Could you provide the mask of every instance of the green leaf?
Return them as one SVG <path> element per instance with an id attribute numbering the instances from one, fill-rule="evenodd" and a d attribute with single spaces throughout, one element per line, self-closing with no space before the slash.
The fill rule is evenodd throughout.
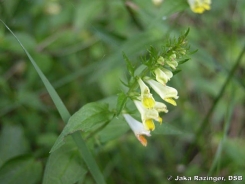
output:
<path id="1" fill-rule="evenodd" d="M 120 114 L 124 106 L 127 99 L 127 95 L 126 97 L 125 93 L 122 92 L 118 94 L 117 105 L 117 116 Z"/>
<path id="2" fill-rule="evenodd" d="M 122 80 L 120 78 L 120 81 L 124 86 L 129 87 L 129 85 Z"/>
<path id="3" fill-rule="evenodd" d="M 125 53 L 123 53 L 123 57 L 126 63 L 127 67 L 128 70 L 131 76 L 134 76 L 134 72 L 135 68 L 132 64 L 132 63 L 128 58 Z"/>
<path id="4" fill-rule="evenodd" d="M 147 65 L 151 66 L 152 65 L 157 61 L 158 57 L 158 53 L 156 49 L 157 48 L 155 48 L 152 46 L 150 46 L 150 49 L 148 51 L 150 55 L 150 60 L 146 62 L 148 62 Z"/>
<path id="5" fill-rule="evenodd" d="M 189 58 L 182 60 L 178 62 L 178 66 L 179 65 L 183 64 L 189 60 L 191 59 Z"/>
<path id="6" fill-rule="evenodd" d="M 156 134 L 172 135 L 179 134 L 183 134 L 184 132 L 180 129 L 178 129 L 178 128 L 174 126 L 169 124 L 170 123 L 163 122 L 160 126 L 159 123 L 155 123 L 156 128 L 155 129 L 152 133 L 153 135 Z"/>
<path id="7" fill-rule="evenodd" d="M 75 132 L 80 130 L 85 132 L 94 130 L 102 125 L 107 122 L 111 120 L 113 114 L 108 110 L 108 104 L 104 103 L 93 102 L 85 105 L 70 118 L 67 124 L 58 138 L 55 143 L 50 152 L 52 152 L 59 148 L 64 142 L 64 138 L 68 135 Z"/>
<path id="8" fill-rule="evenodd" d="M 76 146 L 70 137 L 65 145 L 64 145 L 59 149 L 53 153 L 51 155 L 47 164 L 43 181 L 43 184 L 73 184 L 81 180 L 86 176 L 84 175 L 88 172 L 84 169 L 84 165 L 79 157 L 79 152 Z"/>
<path id="9" fill-rule="evenodd" d="M 198 50 L 197 48 L 196 50 L 192 51 L 189 53 L 190 55 L 195 53 L 199 51 Z"/>
<path id="10" fill-rule="evenodd" d="M 177 69 L 171 73 L 173 73 L 173 75 L 175 75 L 183 70 Z"/>
<path id="11" fill-rule="evenodd" d="M 27 152 L 29 148 L 28 149 L 27 141 L 24 136 L 23 130 L 20 126 L 12 125 L 5 125 L 4 127 L 3 125 L 2 131 L 0 137 L 0 167 L 4 162 L 13 157 L 23 154 Z"/>
<path id="12" fill-rule="evenodd" d="M 191 28 L 188 28 L 183 36 L 183 37 L 187 37 L 189 33 L 190 29 Z"/>
<path id="13" fill-rule="evenodd" d="M 42 171 L 42 167 L 41 163 L 28 156 L 22 156 L 10 160 L 6 163 L 0 168 L 0 184 L 34 184 L 38 183 L 41 178 Z"/>

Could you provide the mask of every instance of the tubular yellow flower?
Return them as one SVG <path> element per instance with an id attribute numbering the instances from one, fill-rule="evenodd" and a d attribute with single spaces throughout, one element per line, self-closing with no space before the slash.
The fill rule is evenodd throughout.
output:
<path id="1" fill-rule="evenodd" d="M 147 108 L 153 108 L 155 105 L 155 101 L 151 94 L 149 89 L 147 85 L 140 79 L 142 78 L 139 78 L 138 81 L 141 91 L 141 101 L 144 107 Z"/>
<path id="2" fill-rule="evenodd" d="M 159 114 L 157 110 L 153 108 L 154 109 L 148 109 L 144 108 L 144 107 L 140 101 L 136 100 L 134 100 L 134 102 L 141 115 L 141 118 L 144 126 L 146 130 L 154 131 L 153 130 L 155 129 L 155 125 L 154 124 L 153 119 L 161 123 L 162 121 L 162 120 L 159 116 Z"/>
<path id="3" fill-rule="evenodd" d="M 192 11 L 195 13 L 200 13 L 200 14 L 204 12 L 206 10 L 210 10 L 210 8 L 211 0 L 188 0 L 188 2 Z"/>
<path id="4" fill-rule="evenodd" d="M 145 137 L 144 136 L 144 135 L 148 136 L 152 136 L 150 135 L 150 131 L 145 129 L 142 123 L 138 121 L 128 114 L 123 114 L 124 117 L 132 130 L 137 138 L 141 143 L 143 146 L 147 146 L 147 141 Z"/>
<path id="5" fill-rule="evenodd" d="M 146 81 L 155 91 L 162 99 L 171 104 L 175 106 L 177 105 L 175 101 L 174 102 L 173 97 L 174 99 L 178 99 L 178 93 L 176 89 L 168 86 L 163 85 L 160 83 L 154 80 L 150 79 L 146 80 Z"/>
<path id="6" fill-rule="evenodd" d="M 166 85 L 166 84 L 170 79 L 173 75 L 171 71 L 164 68 L 160 69 L 161 68 L 157 68 L 154 72 L 156 76 L 156 80 L 161 83 L 161 84 Z"/>

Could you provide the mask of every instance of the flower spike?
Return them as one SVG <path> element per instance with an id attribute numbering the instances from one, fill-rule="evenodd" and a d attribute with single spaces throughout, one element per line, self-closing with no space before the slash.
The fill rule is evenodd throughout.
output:
<path id="1" fill-rule="evenodd" d="M 133 131 L 134 131 L 135 135 L 142 145 L 146 146 L 147 144 L 146 136 L 150 136 L 150 132 L 154 130 L 156 121 L 162 124 L 162 117 L 159 113 L 163 112 L 167 114 L 168 110 L 166 105 L 160 101 L 155 101 L 154 96 L 150 90 L 152 89 L 165 101 L 175 106 L 177 105 L 175 99 L 178 99 L 178 91 L 174 88 L 166 85 L 173 76 L 174 71 L 176 70 L 179 64 L 182 64 L 188 60 L 189 48 L 186 38 L 189 32 L 189 28 L 188 30 L 176 39 L 168 39 L 165 44 L 161 47 L 161 51 L 151 46 L 149 50 L 148 49 L 149 53 L 146 57 L 142 57 L 142 61 L 140 66 L 134 66 L 128 58 L 124 55 L 129 73 L 132 77 L 127 79 L 128 83 L 124 85 L 128 87 L 127 93 L 121 92 L 118 96 L 116 110 L 118 115 L 123 112 L 123 108 L 127 108 L 126 105 L 127 100 L 129 99 L 133 101 L 140 114 L 141 118 L 141 122 L 136 120 L 127 114 L 123 115 L 126 120 Z M 207 2 L 211 0 L 189 0 L 189 2 Z M 151 0 L 157 3 L 162 1 L 160 0 Z M 176 74 L 179 70 L 175 72 Z"/>

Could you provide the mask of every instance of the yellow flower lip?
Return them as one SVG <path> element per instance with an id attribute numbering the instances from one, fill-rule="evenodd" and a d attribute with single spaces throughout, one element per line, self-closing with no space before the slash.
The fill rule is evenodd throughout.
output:
<path id="1" fill-rule="evenodd" d="M 176 101 L 171 98 L 165 98 L 165 101 L 175 106 L 177 106 L 177 103 L 175 102 Z"/>
<path id="2" fill-rule="evenodd" d="M 155 127 L 154 123 L 152 119 L 148 119 L 143 122 L 143 123 L 145 127 L 145 129 L 150 131 L 154 131 Z"/>

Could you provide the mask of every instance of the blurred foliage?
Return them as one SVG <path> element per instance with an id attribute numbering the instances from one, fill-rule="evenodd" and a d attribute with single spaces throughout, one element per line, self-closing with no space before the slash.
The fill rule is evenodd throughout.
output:
<path id="1" fill-rule="evenodd" d="M 245 40 L 245 1 L 239 0 L 230 0 L 213 1 L 211 10 L 201 15 L 193 14 L 185 0 L 174 1 L 166 0 L 159 6 L 155 6 L 150 0 L 119 1 L 99 0 L 68 1 L 62 0 L 0 0 L 0 17 L 16 34 L 60 95 L 66 106 L 72 114 L 79 110 L 84 104 L 100 100 L 116 102 L 116 97 L 109 99 L 104 98 L 119 93 L 121 88 L 120 79 L 125 79 L 127 74 L 126 65 L 123 59 L 122 51 L 136 64 L 140 61 L 140 56 L 147 56 L 147 50 L 151 44 L 158 48 L 163 44 L 167 37 L 172 37 L 182 34 L 189 26 L 190 30 L 188 39 L 192 49 L 198 49 L 197 53 L 193 54 L 191 60 L 181 66 L 182 71 L 170 82 L 179 92 L 178 106 L 162 118 L 170 129 L 158 130 L 149 140 L 148 146 L 144 148 L 139 144 L 123 119 L 114 120 L 100 132 L 90 136 L 88 133 L 84 135 L 108 183 L 173 183 L 167 180 L 168 175 L 177 176 L 204 176 L 208 174 L 216 176 L 243 175 L 245 180 L 245 143 L 244 139 L 245 131 L 245 97 L 244 93 L 245 83 L 244 73 L 245 69 L 244 57 L 216 106 L 212 115 L 199 135 L 200 139 L 196 141 L 197 131 L 230 72 L 244 46 Z M 49 157 L 49 152 L 64 127 L 64 123 L 59 116 L 55 107 L 33 67 L 25 54 L 14 38 L 1 23 L 0 28 L 0 130 L 0 183 L 34 184 L 39 183 L 95 183 L 80 158 L 76 147 L 68 137 L 66 144 L 60 148 L 62 151 L 53 154 Z M 60 177 L 55 178 L 53 172 Z M 47 164 L 48 157 L 51 161 Z"/>

